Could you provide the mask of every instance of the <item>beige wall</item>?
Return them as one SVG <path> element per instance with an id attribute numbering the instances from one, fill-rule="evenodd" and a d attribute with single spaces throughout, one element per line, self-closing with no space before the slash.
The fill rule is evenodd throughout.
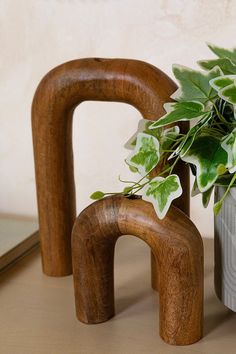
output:
<path id="1" fill-rule="evenodd" d="M 211 57 L 204 41 L 226 46 L 234 46 L 236 9 L 236 1 L 222 0 L 215 1 L 211 0 L 200 1 L 188 0 L 149 0 L 143 1 L 131 0 L 0 0 L 0 99 L 1 109 L 0 168 L 1 172 L 0 183 L 0 213 L 13 213 L 36 216 L 37 212 L 36 204 L 30 119 L 30 108 L 33 95 L 39 80 L 51 68 L 61 63 L 72 59 L 92 56 L 136 58 L 152 63 L 171 75 L 171 63 L 179 63 L 193 67 L 197 59 Z M 90 202 L 89 195 L 95 190 L 115 191 L 121 188 L 117 178 L 120 173 L 123 178 L 131 177 L 123 161 L 128 152 L 122 146 L 133 133 L 140 117 L 137 111 L 123 104 L 85 103 L 76 110 L 74 127 L 76 179 L 78 206 L 78 212 Z M 192 203 L 194 219 L 202 232 L 212 236 L 212 213 L 210 209 L 206 211 L 200 207 L 199 201 L 195 199 Z"/>

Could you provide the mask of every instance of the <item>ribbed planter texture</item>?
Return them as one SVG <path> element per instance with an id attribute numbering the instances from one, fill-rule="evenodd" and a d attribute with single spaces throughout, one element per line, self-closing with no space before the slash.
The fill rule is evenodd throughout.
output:
<path id="1" fill-rule="evenodd" d="M 215 218 L 214 224 L 215 228 L 215 289 L 218 297 L 224 305 L 236 313 L 236 188 L 231 188 L 224 201 L 221 211 Z M 215 187 L 215 202 L 221 199 L 225 191 L 225 187 Z"/>

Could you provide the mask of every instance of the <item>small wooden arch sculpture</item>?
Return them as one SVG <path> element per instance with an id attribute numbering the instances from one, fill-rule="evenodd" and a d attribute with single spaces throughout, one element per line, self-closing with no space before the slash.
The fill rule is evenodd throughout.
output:
<path id="1" fill-rule="evenodd" d="M 159 291 L 160 297 L 160 335 L 168 344 L 185 345 L 198 341 L 202 336 L 203 302 L 203 249 L 202 240 L 197 229 L 188 217 L 175 207 L 171 208 L 164 220 L 159 220 L 156 216 L 154 209 L 151 204 L 140 199 L 130 199 L 119 196 L 112 196 L 96 202 L 84 209 L 75 222 L 72 234 L 72 253 L 76 311 L 78 319 L 85 323 L 98 323 L 106 321 L 114 315 L 114 287 L 113 264 L 115 244 L 119 236 L 129 234 L 139 237 L 149 245 L 155 257 L 158 268 Z"/>
<path id="2" fill-rule="evenodd" d="M 137 60 L 88 58 L 71 61 L 56 67 L 45 76 L 39 85 L 35 94 L 32 106 L 32 125 L 36 180 L 42 259 L 44 273 L 51 276 L 60 276 L 72 274 L 71 253 L 71 233 L 76 214 L 72 142 L 72 119 L 74 110 L 81 102 L 89 100 L 98 101 L 111 101 L 124 102 L 130 104 L 136 108 L 145 119 L 156 120 L 164 113 L 163 104 L 170 100 L 170 96 L 177 88 L 174 82 L 160 70 L 149 64 Z M 188 167 L 180 163 L 177 168 L 185 194 L 175 201 L 175 205 L 188 214 L 189 210 L 189 176 Z M 184 131 L 189 123 L 183 122 L 180 127 Z"/>

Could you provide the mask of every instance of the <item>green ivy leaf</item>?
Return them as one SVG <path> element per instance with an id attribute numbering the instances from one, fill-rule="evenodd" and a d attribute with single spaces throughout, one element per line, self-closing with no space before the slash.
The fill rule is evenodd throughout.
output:
<path id="1" fill-rule="evenodd" d="M 232 173 L 236 172 L 236 127 L 231 133 L 224 137 L 221 144 L 222 147 L 227 153 L 228 158 L 227 163 L 227 167 L 229 168 L 229 172 Z"/>
<path id="2" fill-rule="evenodd" d="M 199 136 L 197 137 L 188 151 L 184 156 L 181 156 L 181 159 L 186 162 L 194 164 L 196 166 L 197 174 L 197 182 L 200 192 L 204 192 L 208 190 L 212 186 L 216 180 L 218 176 L 217 167 L 222 164 L 226 167 L 228 158 L 227 153 L 221 146 L 221 140 L 212 136 L 203 135 L 205 136 Z"/>
<path id="3" fill-rule="evenodd" d="M 150 125 L 150 129 L 153 129 L 161 127 L 178 121 L 184 121 L 193 119 L 201 116 L 205 113 L 203 112 L 204 108 L 204 105 L 200 102 L 188 101 L 190 102 L 173 102 L 164 104 L 164 109 L 166 110 L 167 114 L 166 114 L 158 120 L 153 123 Z"/>
<path id="4" fill-rule="evenodd" d="M 202 203 L 204 207 L 204 208 L 208 208 L 207 207 L 209 204 L 210 200 L 214 187 L 213 185 L 211 188 L 206 191 L 202 193 Z"/>
<path id="5" fill-rule="evenodd" d="M 218 176 L 225 174 L 227 171 L 226 165 L 225 167 L 223 164 L 219 164 L 217 168 L 217 172 Z"/>
<path id="6" fill-rule="evenodd" d="M 231 50 L 219 47 L 208 43 L 208 46 L 210 50 L 220 58 L 227 58 L 231 60 L 233 64 L 236 64 L 236 48 L 234 48 Z"/>
<path id="7" fill-rule="evenodd" d="M 145 175 L 149 173 L 157 164 L 158 163 L 160 158 L 159 145 L 159 141 L 154 137 L 150 135 L 143 133 L 139 133 L 137 137 L 137 140 L 136 145 L 134 150 L 128 157 L 126 161 L 127 161 L 128 165 L 135 167 L 136 167 L 141 175 Z"/>
<path id="8" fill-rule="evenodd" d="M 224 100 L 234 105 L 236 105 L 236 84 L 232 84 L 224 88 L 218 92 L 218 95 Z"/>
<path id="9" fill-rule="evenodd" d="M 130 171 L 134 173 L 137 173 L 138 171 L 138 169 L 137 168 L 133 166 L 129 166 Z"/>
<path id="10" fill-rule="evenodd" d="M 128 194 L 132 191 L 133 187 L 125 187 L 123 190 L 124 195 L 125 194 Z"/>
<path id="11" fill-rule="evenodd" d="M 190 136 L 185 142 L 180 151 L 180 155 L 181 157 L 185 156 L 191 147 L 195 139 L 198 132 L 197 130 L 196 130 L 193 135 Z"/>
<path id="12" fill-rule="evenodd" d="M 174 152 L 169 156 L 168 160 L 169 160 L 181 153 L 182 157 L 188 151 L 196 137 L 200 132 L 203 127 L 207 125 L 208 122 L 211 118 L 211 114 L 207 113 L 206 113 L 197 124 L 190 129 L 187 133 L 185 137 Z"/>
<path id="13" fill-rule="evenodd" d="M 219 67 L 215 67 L 207 73 L 198 71 L 182 66 L 178 65 L 173 65 L 173 72 L 181 87 L 170 97 L 177 101 L 197 101 L 205 104 L 209 101 L 214 99 L 216 95 L 215 90 L 210 86 L 209 81 L 214 78 L 224 74 Z"/>
<path id="14" fill-rule="evenodd" d="M 100 191 L 97 191 L 95 192 L 91 195 L 90 196 L 91 199 L 96 200 L 102 199 L 105 195 L 106 194 Z"/>
<path id="15" fill-rule="evenodd" d="M 225 76 L 220 76 L 215 78 L 211 80 L 210 81 L 210 85 L 217 91 L 223 89 L 223 88 L 233 84 L 234 83 L 236 79 L 236 75 L 223 75 Z"/>
<path id="16" fill-rule="evenodd" d="M 153 136 L 159 140 L 160 134 L 161 134 L 161 130 L 159 128 L 150 130 L 149 128 L 153 123 L 153 121 L 145 119 L 141 119 L 138 124 L 138 128 L 134 135 L 125 143 L 125 148 L 133 150 L 134 146 L 135 146 L 137 141 L 137 137 L 139 133 L 144 133 Z"/>
<path id="17" fill-rule="evenodd" d="M 218 58 L 220 59 L 205 60 L 201 60 L 197 62 L 200 66 L 202 68 L 206 70 L 210 70 L 214 68 L 216 66 L 220 67 L 220 68 L 224 74 L 228 75 L 232 74 L 236 74 L 236 65 L 233 64 L 230 59 L 226 58 Z"/>
<path id="18" fill-rule="evenodd" d="M 191 197 L 193 197 L 201 193 L 198 187 L 196 178 L 195 178 L 193 186 L 191 192 Z"/>
<path id="19" fill-rule="evenodd" d="M 177 198 L 182 194 L 182 189 L 178 175 L 171 175 L 165 178 L 160 177 L 156 177 L 151 180 L 149 184 L 144 187 L 144 194 L 142 198 L 147 201 L 152 203 L 156 212 L 157 216 L 161 219 L 163 219 L 168 211 L 172 201 Z"/>
<path id="20" fill-rule="evenodd" d="M 174 142 L 178 136 L 180 131 L 179 127 L 177 126 L 173 126 L 175 127 L 168 128 L 163 130 L 162 134 L 160 138 L 161 151 L 162 150 L 167 150 L 171 148 L 171 146 Z"/>

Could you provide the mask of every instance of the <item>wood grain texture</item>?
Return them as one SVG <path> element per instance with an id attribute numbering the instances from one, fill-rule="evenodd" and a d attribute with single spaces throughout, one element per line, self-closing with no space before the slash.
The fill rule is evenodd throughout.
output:
<path id="1" fill-rule="evenodd" d="M 138 237 L 147 243 L 150 247 L 156 260 L 155 265 L 158 269 L 160 306 L 160 335 L 168 344 L 183 345 L 194 343 L 202 337 L 203 299 L 203 248 L 201 236 L 195 226 L 187 216 L 175 207 L 171 208 L 164 220 L 159 220 L 156 216 L 154 209 L 151 204 L 140 199 L 131 199 L 120 196 L 112 196 L 96 202 L 87 207 L 77 218 L 72 233 L 72 252 L 76 311 L 78 319 L 85 323 L 98 323 L 103 322 L 114 316 L 114 250 L 117 239 L 122 235 L 130 234 Z"/>
<path id="2" fill-rule="evenodd" d="M 155 120 L 163 114 L 163 104 L 170 100 L 169 96 L 176 90 L 176 85 L 171 79 L 158 69 L 151 65 L 140 61 L 124 59 L 111 59 L 89 58 L 71 61 L 56 67 L 45 76 L 39 85 L 35 94 L 32 106 L 32 125 L 37 194 L 43 270 L 45 274 L 53 276 L 61 276 L 71 274 L 72 270 L 71 259 L 71 232 L 76 215 L 74 173 L 73 168 L 72 133 L 72 119 L 74 109 L 82 102 L 88 100 L 125 102 L 136 108 L 145 119 Z M 177 168 L 184 190 L 184 195 L 175 201 L 175 205 L 189 214 L 189 174 L 187 166 L 180 164 Z M 185 122 L 181 124 L 182 130 L 186 130 L 189 124 Z"/>

